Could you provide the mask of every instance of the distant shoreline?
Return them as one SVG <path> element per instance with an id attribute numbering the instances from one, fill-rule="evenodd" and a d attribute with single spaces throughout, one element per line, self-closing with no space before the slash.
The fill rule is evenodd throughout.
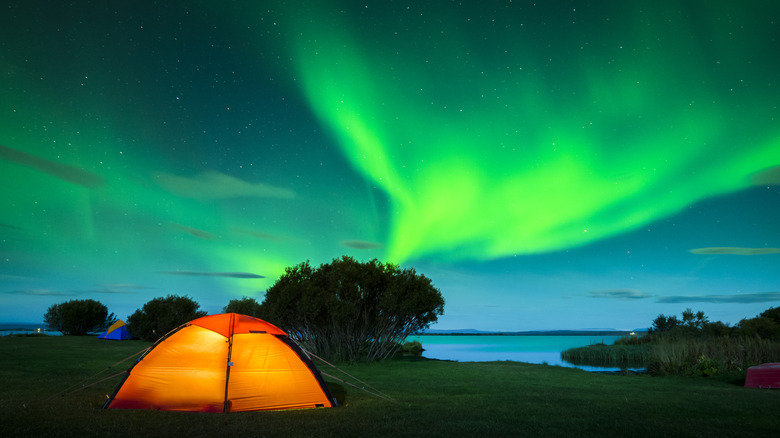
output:
<path id="1" fill-rule="evenodd" d="M 38 334 L 54 336 L 62 335 L 59 331 L 48 328 L 45 323 L 10 322 L 8 323 L 0 323 L 0 336 L 26 334 Z"/>
<path id="2" fill-rule="evenodd" d="M 647 332 L 633 331 L 589 331 L 567 330 L 555 330 L 553 331 L 533 331 L 511 332 L 467 332 L 463 331 L 431 332 L 424 332 L 415 334 L 414 336 L 627 336 L 634 332 L 637 335 L 643 335 Z"/>

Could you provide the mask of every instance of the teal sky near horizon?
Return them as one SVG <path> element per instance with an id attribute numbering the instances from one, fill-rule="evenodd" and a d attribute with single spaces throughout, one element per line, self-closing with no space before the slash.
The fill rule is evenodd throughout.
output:
<path id="1" fill-rule="evenodd" d="M 72 299 L 97 298 L 122 319 L 154 297 L 186 293 L 215 314 L 231 299 L 249 295 L 259 300 L 286 267 L 308 260 L 317 265 L 344 255 L 397 263 L 431 277 L 446 299 L 445 313 L 435 329 L 513 330 L 647 327 L 658 313 L 677 314 L 688 307 L 730 324 L 780 304 L 780 125 L 778 121 L 778 4 L 686 1 L 671 4 L 574 1 L 545 5 L 524 1 L 462 2 L 228 2 L 217 6 L 207 2 L 80 2 L 75 4 L 11 1 L 0 18 L 0 178 L 3 188 L 0 198 L 0 321 L 39 321 L 49 305 Z"/>

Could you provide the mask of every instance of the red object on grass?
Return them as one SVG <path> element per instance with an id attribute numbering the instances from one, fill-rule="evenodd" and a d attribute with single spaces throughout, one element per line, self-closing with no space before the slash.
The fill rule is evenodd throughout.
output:
<path id="1" fill-rule="evenodd" d="M 745 383 L 745 387 L 768 388 L 780 388 L 780 363 L 767 363 L 748 368 Z"/>

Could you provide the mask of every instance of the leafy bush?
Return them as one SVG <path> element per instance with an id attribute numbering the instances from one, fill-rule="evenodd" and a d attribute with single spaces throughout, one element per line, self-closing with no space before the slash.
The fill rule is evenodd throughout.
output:
<path id="1" fill-rule="evenodd" d="M 718 370 L 716 362 L 705 355 L 703 353 L 699 358 L 695 370 L 695 374 L 699 376 L 705 377 L 716 374 Z"/>
<path id="2" fill-rule="evenodd" d="M 200 306 L 197 302 L 186 296 L 168 295 L 169 296 L 155 298 L 144 304 L 142 309 L 138 309 L 128 317 L 127 325 L 131 336 L 149 341 L 155 341 L 177 327 L 190 321 L 208 315 L 205 311 L 198 310 Z"/>
<path id="3" fill-rule="evenodd" d="M 400 347 L 399 352 L 405 355 L 409 355 L 420 356 L 424 350 L 422 345 L 419 341 L 415 340 L 410 342 L 406 342 Z"/>
<path id="4" fill-rule="evenodd" d="M 98 301 L 90 299 L 84 300 L 73 300 L 50 306 L 44 316 L 44 322 L 51 328 L 60 332 L 64 335 L 86 335 L 96 333 L 104 330 L 116 321 L 116 318 L 112 312 L 109 316 L 107 307 Z"/>

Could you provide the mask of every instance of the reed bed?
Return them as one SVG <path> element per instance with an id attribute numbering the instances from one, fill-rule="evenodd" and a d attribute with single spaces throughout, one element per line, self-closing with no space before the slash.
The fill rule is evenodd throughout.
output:
<path id="1" fill-rule="evenodd" d="M 642 343 L 617 343 L 613 345 L 599 344 L 567 350 L 561 353 L 562 360 L 578 365 L 629 368 L 646 368 L 649 373 L 656 375 L 708 376 L 723 375 L 734 377 L 743 377 L 748 367 L 769 362 L 780 362 L 780 342 L 754 337 L 705 337 L 668 339 L 660 337 L 653 339 L 648 339 Z"/>
<path id="2" fill-rule="evenodd" d="M 615 345 L 596 344 L 588 346 L 575 348 L 564 351 L 561 354 L 562 359 L 575 365 L 588 366 L 631 368 L 645 368 L 650 358 L 650 345 L 645 344 L 641 345 Z"/>
<path id="3" fill-rule="evenodd" d="M 780 361 L 780 342 L 754 337 L 722 337 L 718 338 L 697 338 L 668 341 L 661 339 L 653 344 L 650 360 L 648 364 L 648 371 L 657 375 L 696 375 L 707 376 L 719 374 L 744 374 L 748 367 L 764 363 Z"/>

